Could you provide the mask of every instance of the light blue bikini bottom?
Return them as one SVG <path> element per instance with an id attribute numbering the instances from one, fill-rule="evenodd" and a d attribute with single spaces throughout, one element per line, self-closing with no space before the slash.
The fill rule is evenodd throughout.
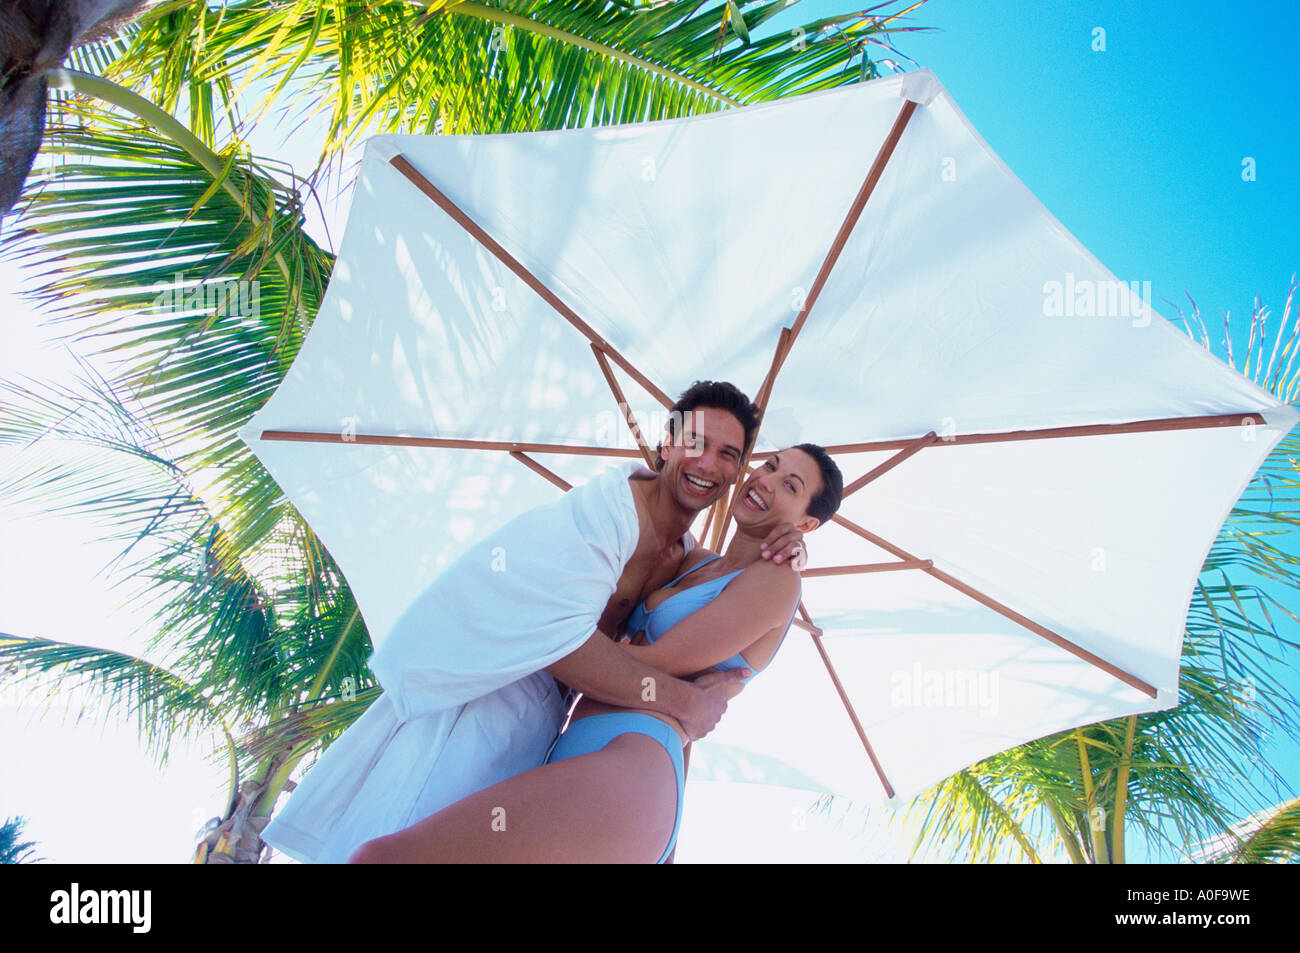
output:
<path id="1" fill-rule="evenodd" d="M 680 825 L 684 795 L 684 777 L 683 748 L 680 737 L 668 724 L 650 715 L 632 712 L 617 712 L 586 717 L 572 722 L 557 739 L 546 759 L 546 764 L 600 750 L 616 737 L 631 732 L 645 735 L 659 742 L 671 757 L 676 777 L 677 793 L 677 806 L 673 830 L 667 846 L 658 862 L 662 864 L 674 849 Z"/>

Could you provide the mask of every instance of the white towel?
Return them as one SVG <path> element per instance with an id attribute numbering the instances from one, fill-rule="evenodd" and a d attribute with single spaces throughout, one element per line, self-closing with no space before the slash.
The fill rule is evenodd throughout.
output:
<path id="1" fill-rule="evenodd" d="M 265 842 L 302 862 L 342 862 L 360 843 L 404 828 L 481 789 L 541 764 L 563 721 L 564 709 L 556 684 L 542 669 L 576 650 L 595 632 L 600 616 L 637 544 L 639 527 L 628 477 L 640 464 L 614 465 L 553 503 L 523 514 L 466 552 L 416 598 L 371 657 L 370 664 L 385 692 L 320 758 L 262 834 Z"/>

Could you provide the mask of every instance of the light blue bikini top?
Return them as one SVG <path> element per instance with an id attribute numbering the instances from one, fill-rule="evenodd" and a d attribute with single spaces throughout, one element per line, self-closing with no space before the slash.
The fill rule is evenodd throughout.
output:
<path id="1" fill-rule="evenodd" d="M 742 569 L 673 594 L 651 610 L 647 610 L 644 599 L 633 611 L 627 619 L 625 630 L 629 635 L 645 630 L 647 643 L 651 644 L 680 621 L 702 608 L 719 595 L 734 578 L 742 573 Z M 713 667 L 718 670 L 728 670 L 738 668 L 751 668 L 756 675 L 759 670 L 745 661 L 742 654 L 738 653 Z M 669 583 L 666 589 L 674 586 L 689 574 L 722 556 L 714 554 Z M 794 618 L 793 613 L 787 631 Z"/>

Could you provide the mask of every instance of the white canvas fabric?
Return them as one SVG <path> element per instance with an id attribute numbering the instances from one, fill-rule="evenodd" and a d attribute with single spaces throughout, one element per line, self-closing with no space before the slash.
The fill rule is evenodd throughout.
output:
<path id="1" fill-rule="evenodd" d="M 343 567 L 377 645 L 441 569 L 496 527 L 560 492 L 502 452 L 264 442 L 263 428 L 590 445 L 625 451 L 634 447 L 587 340 L 387 161 L 400 153 L 653 382 L 673 398 L 697 378 L 730 380 L 754 396 L 768 369 L 781 328 L 790 326 L 906 97 L 919 104 L 776 380 L 758 448 L 971 434 L 1209 415 L 1262 414 L 1264 425 L 937 446 L 923 450 L 845 501 L 843 516 L 1159 689 L 1154 700 L 918 570 L 807 579 L 804 600 L 898 799 L 988 754 L 1073 725 L 1175 705 L 1183 623 L 1197 573 L 1228 512 L 1264 458 L 1298 421 L 1296 412 L 1188 339 L 1090 255 L 997 158 L 928 70 L 695 118 L 596 129 L 486 136 L 380 136 L 368 143 L 333 278 L 318 316 L 282 387 L 241 433 Z M 737 750 L 829 791 L 874 801 L 886 795 L 808 634 L 793 630 L 774 665 L 743 692 L 714 737 L 728 756 L 711 760 L 702 744 L 690 770 L 744 777 Z M 837 525 L 809 537 L 812 566 L 890 562 L 894 557 Z M 662 429 L 661 408 L 620 370 L 615 372 L 652 445 Z M 576 485 L 600 469 L 598 458 L 552 454 L 537 459 Z M 877 452 L 839 457 L 849 481 L 890 455 Z"/>

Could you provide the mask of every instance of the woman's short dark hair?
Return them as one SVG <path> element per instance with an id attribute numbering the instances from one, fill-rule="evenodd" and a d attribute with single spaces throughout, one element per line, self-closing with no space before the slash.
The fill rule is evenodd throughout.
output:
<path id="1" fill-rule="evenodd" d="M 837 511 L 842 501 L 843 493 L 843 480 L 841 471 L 828 452 L 821 446 L 809 443 L 804 443 L 793 447 L 809 455 L 818 465 L 823 481 L 823 486 L 820 492 L 811 498 L 806 509 L 807 515 L 818 518 L 819 525 L 827 523 Z"/>
<path id="2" fill-rule="evenodd" d="M 759 410 L 742 391 L 729 382 L 696 381 L 685 391 L 670 410 L 667 425 L 669 440 L 675 440 L 679 434 L 679 428 L 688 412 L 701 408 L 719 409 L 730 413 L 738 419 L 744 431 L 744 452 L 751 448 L 759 423 Z M 664 463 L 662 455 L 656 454 L 656 469 L 662 470 Z"/>

